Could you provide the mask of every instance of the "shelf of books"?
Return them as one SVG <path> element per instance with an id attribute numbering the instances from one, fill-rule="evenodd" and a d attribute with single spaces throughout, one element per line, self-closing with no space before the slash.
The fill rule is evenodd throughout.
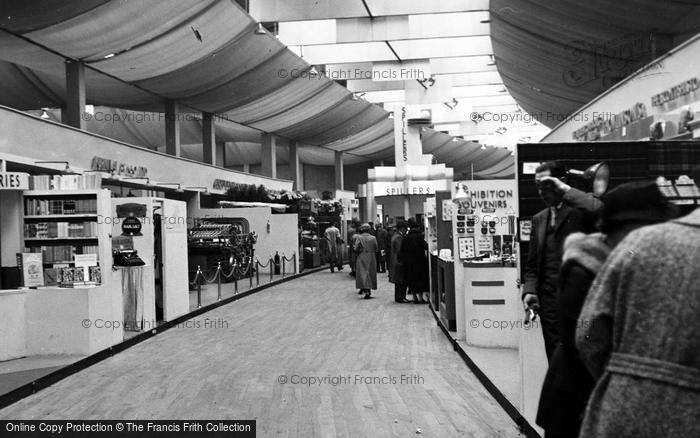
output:
<path id="1" fill-rule="evenodd" d="M 94 175 L 66 175 L 52 177 L 50 187 L 80 187 L 75 189 L 65 190 L 46 189 L 44 183 L 48 177 L 34 176 L 33 188 L 39 186 L 43 190 L 32 190 L 24 192 L 23 240 L 24 252 L 18 255 L 18 264 L 21 268 L 25 287 L 81 287 L 102 285 L 107 279 L 112 265 L 110 227 L 103 218 L 110 216 L 111 203 L 109 190 L 96 188 L 83 188 L 94 183 Z"/>

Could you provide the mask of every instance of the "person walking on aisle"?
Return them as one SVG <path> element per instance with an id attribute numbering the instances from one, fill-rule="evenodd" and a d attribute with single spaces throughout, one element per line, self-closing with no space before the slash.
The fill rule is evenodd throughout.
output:
<path id="1" fill-rule="evenodd" d="M 357 256 L 354 251 L 356 239 L 359 235 L 359 230 L 360 224 L 355 220 L 353 220 L 348 230 L 348 238 L 347 242 L 348 246 L 348 252 L 350 260 L 350 271 L 349 276 L 356 276 L 356 260 Z"/>
<path id="2" fill-rule="evenodd" d="M 371 298 L 371 290 L 377 290 L 377 268 L 376 263 L 377 241 L 375 237 L 370 234 L 370 228 L 369 224 L 363 224 L 360 228 L 360 234 L 355 238 L 355 242 L 353 248 L 356 255 L 356 277 L 355 275 L 356 287 L 360 294 L 364 294 L 365 299 Z"/>
<path id="3" fill-rule="evenodd" d="M 410 302 L 406 298 L 406 292 L 405 275 L 403 265 L 399 259 L 402 243 L 407 231 L 407 227 L 406 222 L 400 221 L 397 225 L 396 231 L 392 237 L 390 247 L 389 277 L 389 281 L 394 284 L 394 298 L 396 303 L 406 303 Z"/>
<path id="4" fill-rule="evenodd" d="M 328 250 L 328 257 L 330 266 L 330 270 L 333 274 L 335 266 L 340 272 L 343 268 L 342 263 L 342 255 L 341 246 L 344 242 L 340 237 L 340 232 L 335 223 L 333 223 L 324 231 L 324 238 L 327 242 Z"/>
<path id="5" fill-rule="evenodd" d="M 378 251 L 376 255 L 378 268 L 378 273 L 386 273 L 386 245 L 388 233 L 386 229 L 380 224 L 377 224 L 376 230 L 376 237 L 378 245 Z"/>
<path id="6" fill-rule="evenodd" d="M 414 304 L 426 304 L 429 300 L 423 295 L 429 291 L 428 250 L 428 245 L 424 238 L 423 232 L 419 224 L 412 218 L 408 222 L 409 231 L 402 242 L 399 259 L 403 266 L 405 277 L 405 282 L 409 291 L 412 295 Z"/>

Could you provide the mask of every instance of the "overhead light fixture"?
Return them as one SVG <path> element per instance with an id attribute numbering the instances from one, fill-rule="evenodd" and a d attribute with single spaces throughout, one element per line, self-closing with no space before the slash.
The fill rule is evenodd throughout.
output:
<path id="1" fill-rule="evenodd" d="M 453 137 L 452 140 L 452 142 L 459 142 L 460 139 L 457 137 Z"/>
<path id="2" fill-rule="evenodd" d="M 507 91 L 508 90 L 504 87 L 503 87 L 497 92 L 502 93 L 506 93 Z"/>
<path id="3" fill-rule="evenodd" d="M 75 173 L 70 167 L 68 161 L 36 161 L 35 164 L 65 164 L 65 167 L 63 171 L 66 173 Z"/>
<path id="4" fill-rule="evenodd" d="M 388 114 L 388 119 L 393 120 L 394 118 L 394 112 L 392 111 L 391 110 Z"/>
<path id="5" fill-rule="evenodd" d="M 529 136 L 525 136 L 527 137 L 521 137 L 518 141 L 521 143 L 527 143 L 531 141 L 531 137 Z"/>
<path id="6" fill-rule="evenodd" d="M 499 127 L 499 128 L 495 130 L 495 133 L 500 134 L 498 135 L 503 135 L 507 132 L 507 128 L 505 127 Z"/>
<path id="7" fill-rule="evenodd" d="M 111 53 L 109 54 L 104 56 L 103 59 L 108 59 L 115 56 L 115 53 Z"/>
<path id="8" fill-rule="evenodd" d="M 42 108 L 42 115 L 41 113 L 40 118 L 45 119 L 50 119 L 50 116 L 48 114 L 46 109 L 44 108 Z"/>
<path id="9" fill-rule="evenodd" d="M 430 87 L 432 87 L 435 83 L 436 82 L 433 76 L 430 76 L 427 81 L 428 81 Z"/>
<path id="10" fill-rule="evenodd" d="M 262 24 L 263 23 L 258 23 L 258 25 L 254 33 L 257 35 L 264 35 L 267 33 L 265 29 Z"/>
<path id="11" fill-rule="evenodd" d="M 314 76 L 320 75 L 319 74 L 319 73 L 315 66 L 311 66 L 310 70 L 309 71 L 309 75 Z"/>
<path id="12" fill-rule="evenodd" d="M 496 64 L 494 55 L 489 55 L 489 63 L 488 61 L 487 66 L 495 66 Z"/>
<path id="13" fill-rule="evenodd" d="M 486 150 L 486 146 L 482 144 L 480 149 L 482 150 Z"/>

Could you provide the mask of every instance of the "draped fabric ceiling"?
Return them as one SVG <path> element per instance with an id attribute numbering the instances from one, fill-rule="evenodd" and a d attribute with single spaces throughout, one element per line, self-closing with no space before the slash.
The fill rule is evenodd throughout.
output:
<path id="1" fill-rule="evenodd" d="M 24 110 L 61 107 L 66 100 L 65 59 L 79 60 L 85 64 L 86 101 L 95 106 L 95 114 L 86 123 L 88 131 L 129 143 L 162 150 L 164 142 L 164 102 L 175 99 L 180 105 L 182 154 L 188 158 L 201 158 L 201 112 L 215 113 L 217 142 L 227 142 L 227 165 L 260 162 L 260 132 L 277 134 L 284 146 L 288 140 L 297 140 L 300 160 L 306 164 L 333 165 L 335 151 L 343 151 L 345 164 L 393 159 L 393 122 L 382 108 L 354 96 L 345 87 L 311 71 L 311 66 L 267 32 L 259 33 L 257 23 L 233 1 L 223 0 L 114 1 L 92 0 L 69 2 L 58 0 L 37 0 L 32 2 L 3 1 L 0 10 L 0 104 Z M 477 173 L 493 171 L 487 165 L 495 155 L 487 150 L 483 159 L 475 160 L 484 150 L 470 148 L 470 143 L 460 141 L 448 147 L 434 148 L 426 144 L 424 152 L 434 154 L 438 160 L 459 167 L 466 164 L 459 160 L 462 154 L 484 165 Z M 50 117 L 60 121 L 60 110 L 51 110 Z M 285 163 L 286 148 L 280 147 L 280 162 Z M 468 154 L 457 151 L 454 146 L 464 146 Z"/>
<path id="2" fill-rule="evenodd" d="M 163 145 L 163 119 L 151 114 L 163 112 L 165 100 L 176 100 L 192 117 L 182 118 L 185 144 L 189 139 L 201 143 L 200 111 L 215 113 L 217 141 L 259 141 L 261 131 L 300 142 L 300 159 L 317 164 L 332 164 L 334 150 L 346 151 L 346 163 L 393 157 L 393 125 L 382 108 L 362 100 L 355 100 L 346 88 L 324 77 L 311 74 L 309 64 L 294 54 L 269 33 L 259 34 L 254 20 L 234 2 L 221 0 L 117 1 L 91 0 L 73 2 L 38 0 L 33 2 L 5 1 L 0 7 L 0 92 L 0 104 L 24 110 L 61 106 L 66 101 L 64 58 L 77 59 L 86 64 L 85 76 L 87 103 L 116 109 L 101 109 L 123 115 L 118 122 L 90 120 L 88 129 L 116 139 L 150 147 Z"/>
<path id="3" fill-rule="evenodd" d="M 622 79 L 700 31 L 700 4 L 688 1 L 624 0 L 613 2 L 602 0 L 491 0 L 490 4 L 492 45 L 498 70 L 511 95 L 529 113 L 535 115 L 540 122 L 552 127 Z"/>
<path id="4" fill-rule="evenodd" d="M 509 149 L 501 147 L 485 146 L 479 143 L 465 140 L 431 129 L 423 129 L 421 137 L 424 152 L 441 156 L 444 164 L 454 169 L 455 179 L 500 179 L 513 178 L 515 174 L 515 158 Z"/>

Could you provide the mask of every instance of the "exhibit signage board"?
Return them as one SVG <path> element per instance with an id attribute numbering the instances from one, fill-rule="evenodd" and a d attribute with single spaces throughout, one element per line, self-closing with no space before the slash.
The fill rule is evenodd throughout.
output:
<path id="1" fill-rule="evenodd" d="M 0 190 L 29 190 L 29 174 L 25 173 L 13 172 L 0 172 Z"/>

